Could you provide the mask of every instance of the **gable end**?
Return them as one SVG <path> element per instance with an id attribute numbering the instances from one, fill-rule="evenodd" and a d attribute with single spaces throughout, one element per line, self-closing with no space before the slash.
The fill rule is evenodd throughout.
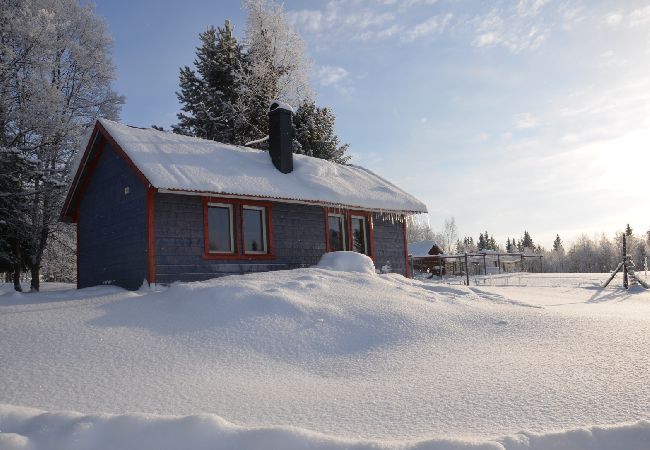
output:
<path id="1" fill-rule="evenodd" d="M 78 218 L 78 211 L 80 203 L 97 164 L 97 162 L 106 143 L 110 144 L 112 148 L 127 164 L 146 188 L 153 187 L 149 181 L 112 137 L 100 122 L 97 121 L 87 145 L 67 194 L 60 216 L 60 220 L 64 222 L 73 223 L 77 222 Z"/>

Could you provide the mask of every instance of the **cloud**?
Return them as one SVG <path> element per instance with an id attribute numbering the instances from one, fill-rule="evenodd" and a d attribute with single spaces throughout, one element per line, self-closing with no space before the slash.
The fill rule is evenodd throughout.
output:
<path id="1" fill-rule="evenodd" d="M 635 10 L 630 13 L 630 26 L 633 27 L 644 25 L 650 22 L 650 5 L 645 7 L 641 8 Z"/>
<path id="2" fill-rule="evenodd" d="M 328 86 L 333 85 L 338 83 L 347 77 L 349 73 L 345 68 L 337 66 L 327 66 L 321 66 L 316 73 L 319 84 L 324 86 Z"/>
<path id="3" fill-rule="evenodd" d="M 413 41 L 423 37 L 434 33 L 438 34 L 444 31 L 452 17 L 451 12 L 443 16 L 437 15 L 431 17 L 425 21 L 415 26 L 407 32 L 404 38 L 405 41 Z"/>
<path id="4" fill-rule="evenodd" d="M 613 12 L 608 14 L 604 17 L 604 21 L 606 25 L 613 28 L 618 26 L 619 25 L 620 25 L 623 20 L 623 14 L 620 12 Z"/>
<path id="5" fill-rule="evenodd" d="M 304 32 L 322 36 L 326 34 L 329 40 L 333 32 L 336 37 L 348 37 L 353 39 L 364 40 L 389 37 L 397 33 L 400 28 L 394 24 L 396 17 L 394 13 L 378 11 L 366 7 L 359 9 L 355 7 L 357 3 L 349 4 L 343 0 L 330 0 L 322 10 L 308 9 L 287 11 L 287 16 L 292 25 Z"/>
<path id="6" fill-rule="evenodd" d="M 541 8 L 546 4 L 548 0 L 520 0 L 517 5 L 517 11 L 519 15 L 524 16 L 533 16 L 537 15 Z"/>
<path id="7" fill-rule="evenodd" d="M 515 115 L 515 124 L 517 128 L 522 129 L 536 128 L 539 124 L 539 119 L 535 116 L 530 113 L 523 113 Z"/>
<path id="8" fill-rule="evenodd" d="M 355 36 L 362 41 L 379 40 L 386 39 L 391 37 L 399 33 L 402 29 L 401 25 L 395 24 L 390 27 L 378 30 L 367 30 Z"/>
<path id="9" fill-rule="evenodd" d="M 541 23 L 536 22 L 530 17 L 523 17 L 516 11 L 511 10 L 505 11 L 496 8 L 482 16 L 477 16 L 468 23 L 474 33 L 472 45 L 479 48 L 501 46 L 507 49 L 514 54 L 539 47 L 546 38 L 549 32 L 548 28 Z M 539 8 L 535 2 L 526 2 L 532 4 L 534 8 Z"/>
<path id="10" fill-rule="evenodd" d="M 322 12 L 318 10 L 301 10 L 297 11 L 293 11 L 287 12 L 287 16 L 294 27 L 300 28 L 310 32 L 317 32 L 322 29 L 324 16 Z"/>

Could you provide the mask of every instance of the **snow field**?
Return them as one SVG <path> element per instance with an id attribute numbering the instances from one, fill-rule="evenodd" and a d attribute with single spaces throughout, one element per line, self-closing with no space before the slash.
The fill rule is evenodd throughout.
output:
<path id="1" fill-rule="evenodd" d="M 614 289 L 461 287 L 409 280 L 400 276 L 314 268 L 223 278 L 135 292 L 109 287 L 27 294 L 7 293 L 0 296 L 0 391 L 0 448 L 17 448 L 28 443 L 38 450 L 40 434 L 54 432 L 64 448 L 73 448 L 75 436 L 89 440 L 85 448 L 102 448 L 101 431 L 122 433 L 136 443 L 139 435 L 158 439 L 158 427 L 170 426 L 196 448 L 230 437 L 242 448 L 259 448 L 266 442 L 278 442 L 277 448 L 544 448 L 563 442 L 558 448 L 586 449 L 615 438 L 628 446 L 604 448 L 646 448 L 632 443 L 650 439 L 646 420 L 650 419 L 650 357 L 650 293 L 627 293 Z M 364 267 L 362 261 L 340 263 L 349 270 Z M 21 407 L 82 413 L 43 413 Z"/>

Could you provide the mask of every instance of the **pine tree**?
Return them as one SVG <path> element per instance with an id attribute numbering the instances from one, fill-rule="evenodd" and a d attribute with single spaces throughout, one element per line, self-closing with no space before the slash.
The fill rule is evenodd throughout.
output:
<path id="1" fill-rule="evenodd" d="M 484 236 L 483 233 L 481 233 L 478 240 L 477 246 L 479 251 L 484 250 L 486 247 L 486 241 Z"/>
<path id="2" fill-rule="evenodd" d="M 559 234 L 557 234 L 555 239 L 553 243 L 553 251 L 558 252 L 563 252 L 564 250 L 562 242 L 559 236 Z"/>
<path id="3" fill-rule="evenodd" d="M 321 108 L 316 106 L 313 100 L 306 100 L 299 107 L 293 117 L 294 135 L 295 142 L 294 147 L 295 152 L 344 164 L 351 158 L 346 153 L 348 148 L 347 144 L 341 145 L 338 138 L 334 132 L 335 116 L 328 107 Z"/>
<path id="4" fill-rule="evenodd" d="M 625 231 L 625 235 L 627 236 L 631 236 L 633 235 L 633 231 L 629 223 L 626 226 Z"/>
<path id="5" fill-rule="evenodd" d="M 241 88 L 241 73 L 244 69 L 244 57 L 241 45 L 237 41 L 233 34 L 233 29 L 230 21 L 226 21 L 223 28 L 209 27 L 206 31 L 199 34 L 201 44 L 196 50 L 196 57 L 194 64 L 196 71 L 186 66 L 180 70 L 180 90 L 177 95 L 183 111 L 177 115 L 180 122 L 172 127 L 174 132 L 232 144 L 244 144 L 251 134 L 242 128 L 242 121 L 236 119 L 239 113 L 236 106 Z"/>
<path id="6" fill-rule="evenodd" d="M 522 249 L 534 249 L 535 247 L 532 238 L 529 233 L 529 232 L 525 230 L 523 238 L 521 243 Z"/>

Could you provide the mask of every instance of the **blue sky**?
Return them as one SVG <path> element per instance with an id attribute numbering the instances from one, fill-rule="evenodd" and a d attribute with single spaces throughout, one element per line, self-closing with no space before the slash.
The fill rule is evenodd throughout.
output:
<path id="1" fill-rule="evenodd" d="M 455 217 L 461 234 L 475 237 L 485 229 L 503 243 L 507 236 L 521 237 L 526 228 L 537 242 L 549 247 L 557 232 L 567 242 L 580 233 L 612 232 L 622 229 L 628 221 L 639 234 L 650 228 L 650 208 L 645 207 L 650 175 L 650 1 L 515 0 L 511 1 L 436 0 L 332 0 L 328 1 L 287 1 L 283 4 L 291 21 L 306 41 L 308 56 L 312 61 L 312 82 L 319 104 L 333 108 L 341 141 L 349 143 L 354 163 L 371 168 L 419 197 L 428 205 L 431 227 L 440 228 L 445 218 Z M 243 34 L 246 19 L 238 1 L 136 2 L 97 0 L 96 10 L 107 22 L 114 41 L 113 59 L 117 69 L 116 89 L 127 98 L 121 120 L 132 125 L 171 125 L 179 108 L 176 98 L 179 67 L 192 64 L 199 31 L 230 18 L 239 37 Z"/>

